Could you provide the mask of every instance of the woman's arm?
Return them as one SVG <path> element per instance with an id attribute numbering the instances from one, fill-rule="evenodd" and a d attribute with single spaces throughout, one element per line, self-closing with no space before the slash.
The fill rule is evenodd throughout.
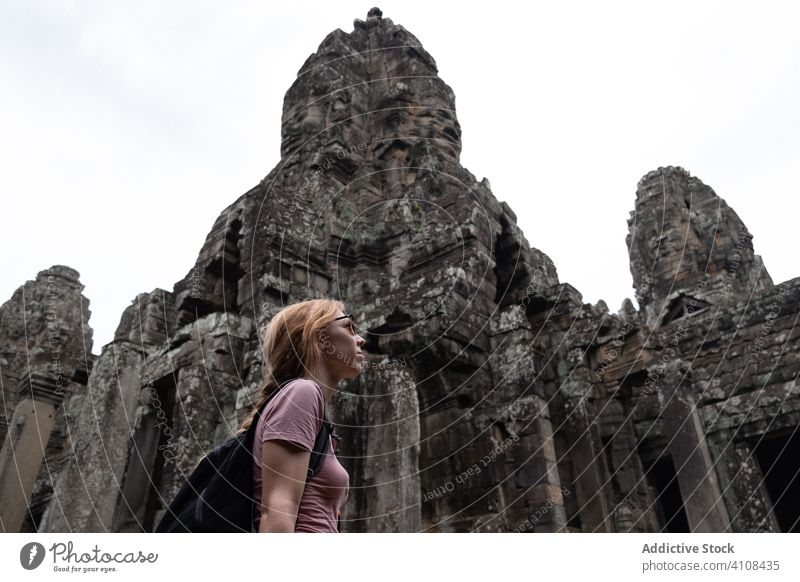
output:
<path id="1" fill-rule="evenodd" d="M 311 452 L 295 444 L 281 440 L 269 440 L 264 443 L 262 451 L 262 493 L 259 532 L 294 532 L 298 510 L 304 489 Z"/>

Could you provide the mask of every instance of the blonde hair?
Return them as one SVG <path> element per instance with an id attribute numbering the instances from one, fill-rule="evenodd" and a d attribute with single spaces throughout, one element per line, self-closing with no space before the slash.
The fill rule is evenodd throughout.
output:
<path id="1" fill-rule="evenodd" d="M 239 431 L 246 431 L 250 426 L 257 412 L 270 398 L 283 381 L 303 377 L 309 372 L 315 369 L 322 355 L 318 339 L 321 333 L 335 318 L 339 311 L 344 311 L 344 305 L 339 301 L 327 299 L 313 299 L 290 305 L 284 308 L 275 315 L 266 327 L 262 336 L 262 386 L 257 404 L 242 425 Z"/>

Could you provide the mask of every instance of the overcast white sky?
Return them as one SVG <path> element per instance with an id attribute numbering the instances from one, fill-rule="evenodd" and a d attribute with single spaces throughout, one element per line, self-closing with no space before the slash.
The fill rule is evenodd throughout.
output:
<path id="1" fill-rule="evenodd" d="M 478 178 L 488 177 L 496 197 L 512 206 L 530 243 L 553 258 L 561 281 L 573 284 L 589 303 L 603 298 L 614 312 L 632 291 L 625 238 L 639 178 L 657 166 L 681 165 L 713 188 L 741 215 L 776 284 L 800 274 L 795 257 L 800 155 L 800 11 L 790 3 L 632 2 L 456 3 L 384 0 L 378 4 L 386 17 L 410 30 L 436 59 L 441 78 L 453 88 L 463 136 L 462 164 Z M 138 293 L 171 286 L 189 272 L 212 224 L 222 210 L 269 172 L 279 162 L 281 100 L 303 63 L 332 29 L 351 32 L 353 18 L 365 19 L 372 2 L 212 2 L 4 1 L 0 5 L 0 192 L 2 196 L 0 304 L 19 286 L 53 264 L 66 264 L 78 270 L 91 304 L 95 354 L 112 338 L 122 312 Z"/>

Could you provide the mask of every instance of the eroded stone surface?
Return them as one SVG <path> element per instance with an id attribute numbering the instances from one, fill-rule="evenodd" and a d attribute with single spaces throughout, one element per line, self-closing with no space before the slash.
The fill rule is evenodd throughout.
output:
<path id="1" fill-rule="evenodd" d="M 374 10 L 349 33 L 333 31 L 301 68 L 284 101 L 281 160 L 265 178 L 220 213 L 191 269 L 172 289 L 140 294 L 124 313 L 113 342 L 104 347 L 88 379 L 62 406 L 70 419 L 70 458 L 54 472 L 56 494 L 38 527 L 42 531 L 148 531 L 199 458 L 239 426 L 260 386 L 261 358 L 257 333 L 283 305 L 315 297 L 341 298 L 364 332 L 367 363 L 358 381 L 343 383 L 329 413 L 343 436 L 339 457 L 351 476 L 351 493 L 343 513 L 345 531 L 655 531 L 671 529 L 754 531 L 786 530 L 787 506 L 772 512 L 775 482 L 766 467 L 772 453 L 762 436 L 781 438 L 799 424 L 797 399 L 799 279 L 773 285 L 741 220 L 713 191 L 679 167 L 658 168 L 639 182 L 627 241 L 640 311 L 627 299 L 617 314 L 604 304 L 586 305 L 577 289 L 560 281 L 551 259 L 527 243 L 511 208 L 460 164 L 461 134 L 452 90 L 438 77 L 435 61 L 409 32 Z M 3 394 L 21 375 L 19 305 L 15 299 L 3 307 Z M 681 496 L 695 504 L 688 512 Z"/>
<path id="2" fill-rule="evenodd" d="M 13 531 L 36 531 L 43 512 L 50 501 L 53 488 L 53 477 L 69 460 L 67 431 L 70 417 L 74 418 L 74 410 L 60 404 L 82 398 L 95 358 L 92 354 L 92 331 L 88 324 L 90 314 L 89 301 L 83 294 L 78 272 L 66 266 L 56 265 L 38 273 L 35 279 L 27 282 L 16 290 L 11 298 L 0 307 L 0 390 L 2 394 L 2 407 L 0 411 L 0 444 L 3 448 L 0 472 L 5 480 L 18 481 L 29 459 L 38 465 L 29 469 L 38 473 L 33 489 L 25 491 L 29 508 L 23 524 L 14 524 Z M 22 431 L 22 426 L 15 426 L 12 420 L 18 407 L 24 408 L 31 398 L 56 405 L 53 419 L 41 419 L 42 432 L 29 449 L 21 446 L 12 448 L 12 444 Z M 4 497 L 13 495 L 0 485 Z M 37 425 L 35 414 L 26 421 Z M 43 407 L 37 413 L 48 414 Z M 24 415 L 17 418 L 20 423 L 24 422 Z"/>

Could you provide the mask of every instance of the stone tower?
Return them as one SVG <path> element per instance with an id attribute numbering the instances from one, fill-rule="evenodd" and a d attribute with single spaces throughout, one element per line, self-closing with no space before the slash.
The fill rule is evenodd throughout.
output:
<path id="1" fill-rule="evenodd" d="M 601 301 L 590 306 L 573 286 L 560 282 L 551 259 L 528 244 L 511 209 L 460 164 L 461 135 L 453 92 L 438 75 L 435 62 L 413 35 L 374 9 L 349 32 L 333 31 L 301 67 L 283 102 L 281 160 L 269 174 L 220 213 L 194 263 L 172 289 L 139 294 L 123 314 L 114 338 L 94 362 L 70 351 L 71 384 L 63 401 L 41 397 L 51 408 L 36 410 L 24 391 L 25 349 L 43 354 L 44 336 L 31 334 L 31 320 L 44 317 L 41 305 L 21 322 L 19 292 L 1 308 L 4 423 L 20 405 L 25 420 L 41 414 L 63 419 L 66 429 L 37 452 L 17 435 L 5 439 L 0 487 L 10 488 L 9 460 L 16 454 L 30 455 L 27 486 L 15 491 L 15 499 L 28 499 L 28 528 L 43 531 L 151 531 L 198 458 L 237 429 L 254 404 L 261 382 L 260 331 L 283 306 L 310 298 L 340 298 L 363 332 L 367 362 L 359 379 L 340 384 L 329 414 L 343 437 L 338 456 L 352 478 L 350 494 L 342 516 L 345 532 L 463 532 L 792 531 L 800 517 L 798 484 L 788 477 L 800 468 L 797 317 L 800 312 L 800 278 L 773 286 L 740 219 L 712 190 L 680 168 L 658 168 L 640 181 L 627 239 L 639 310 L 628 300 L 616 314 Z M 69 346 L 92 342 L 75 271 L 56 268 L 76 286 L 55 301 Z M 3 510 L 3 528 L 18 532 L 25 518 Z"/>
<path id="2" fill-rule="evenodd" d="M 459 163 L 461 139 L 453 92 L 437 75 L 436 63 L 412 34 L 374 10 L 349 33 L 333 31 L 303 66 L 286 94 L 283 111 L 281 161 L 263 180 L 220 213 L 192 269 L 169 291 L 159 289 L 138 296 L 125 312 L 113 342 L 104 346 L 90 377 L 84 407 L 72 435 L 80 455 L 57 476 L 58 503 L 51 504 L 42 519 L 42 531 L 138 531 L 150 529 L 198 456 L 225 438 L 244 418 L 258 389 L 261 372 L 258 332 L 283 305 L 314 297 L 338 297 L 357 315 L 370 359 L 361 377 L 335 396 L 332 415 L 345 439 L 340 452 L 354 487 L 342 518 L 348 531 L 504 531 L 520 526 L 542 504 L 553 506 L 536 529 L 555 531 L 565 523 L 546 404 L 540 392 L 535 351 L 522 348 L 534 339 L 520 322 L 518 307 L 529 285 L 555 285 L 558 278 L 548 258 L 530 247 L 517 226 L 515 214 Z"/>
<path id="3" fill-rule="evenodd" d="M 22 532 L 37 531 L 41 514 L 51 499 L 53 488 L 52 475 L 59 472 L 71 459 L 68 447 L 68 427 L 75 419 L 84 396 L 90 371 L 95 358 L 92 354 L 92 331 L 88 324 L 90 315 L 89 302 L 82 294 L 83 286 L 76 271 L 68 267 L 57 265 L 36 274 L 36 278 L 17 289 L 10 300 L 0 306 L 0 388 L 3 406 L 0 411 L 0 521 L 4 531 Z"/>
<path id="4" fill-rule="evenodd" d="M 772 288 L 772 282 L 760 257 L 753 252 L 752 236 L 737 214 L 710 188 L 681 168 L 666 167 L 649 173 L 640 180 L 637 191 L 636 208 L 628 221 L 629 233 L 626 241 L 630 252 L 631 272 L 646 322 L 655 326 L 682 316 L 693 298 L 698 309 L 725 301 L 725 295 L 751 292 L 762 293 Z"/>

